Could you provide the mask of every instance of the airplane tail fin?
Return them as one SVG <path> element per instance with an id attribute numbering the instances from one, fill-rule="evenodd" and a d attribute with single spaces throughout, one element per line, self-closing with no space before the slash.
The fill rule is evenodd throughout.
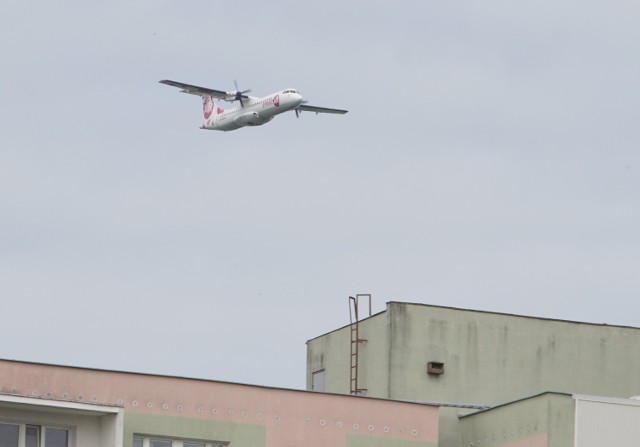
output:
<path id="1" fill-rule="evenodd" d="M 215 108 L 215 104 L 213 99 L 211 96 L 207 95 L 203 95 L 202 97 L 203 105 L 203 111 L 204 119 L 206 120 L 210 119 L 213 113 Z"/>

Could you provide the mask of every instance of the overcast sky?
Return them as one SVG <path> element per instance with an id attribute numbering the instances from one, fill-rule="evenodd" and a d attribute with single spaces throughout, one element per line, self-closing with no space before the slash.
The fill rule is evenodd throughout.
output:
<path id="1" fill-rule="evenodd" d="M 386 301 L 406 301 L 640 327 L 640 5 L 627 1 L 463 1 L 367 2 L 75 1 L 6 1 L 0 19 L 0 340 L 0 358 L 195 377 L 304 389 L 307 340 L 349 323 L 348 295 L 373 293 L 374 312 L 384 310 Z M 283 114 L 265 126 L 224 133 L 198 130 L 202 117 L 200 99 L 159 83 L 162 78 L 232 91 L 234 82 L 260 96 L 288 87 L 299 89 L 310 104 L 349 109 L 348 115 Z"/>

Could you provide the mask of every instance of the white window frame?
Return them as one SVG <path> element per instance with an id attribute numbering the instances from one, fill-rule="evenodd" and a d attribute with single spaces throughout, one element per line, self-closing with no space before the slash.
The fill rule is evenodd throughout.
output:
<path id="1" fill-rule="evenodd" d="M 133 438 L 141 438 L 143 442 L 142 445 L 144 447 L 151 447 L 151 440 L 171 441 L 171 447 L 184 447 L 184 443 L 195 443 L 204 444 L 205 447 L 227 447 L 230 445 L 226 443 L 197 440 L 190 440 L 170 438 L 164 436 L 142 435 L 138 434 L 134 434 Z"/>

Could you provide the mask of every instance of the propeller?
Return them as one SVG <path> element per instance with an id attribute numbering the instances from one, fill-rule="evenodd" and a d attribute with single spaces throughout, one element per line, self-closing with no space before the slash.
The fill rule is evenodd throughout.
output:
<path id="1" fill-rule="evenodd" d="M 245 107 L 244 106 L 242 99 L 243 97 L 246 98 L 249 96 L 244 95 L 252 90 L 251 89 L 243 90 L 245 91 L 240 91 L 238 87 L 237 81 L 234 80 L 234 84 L 236 89 L 235 96 L 235 100 L 239 100 L 241 107 Z"/>

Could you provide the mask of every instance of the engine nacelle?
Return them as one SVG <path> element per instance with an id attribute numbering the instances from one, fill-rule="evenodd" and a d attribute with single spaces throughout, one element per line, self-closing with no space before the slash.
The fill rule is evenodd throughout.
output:
<path id="1" fill-rule="evenodd" d="M 226 96 L 224 97 L 224 101 L 231 102 L 236 100 L 236 96 L 237 92 L 233 91 L 234 92 L 226 92 Z"/>

